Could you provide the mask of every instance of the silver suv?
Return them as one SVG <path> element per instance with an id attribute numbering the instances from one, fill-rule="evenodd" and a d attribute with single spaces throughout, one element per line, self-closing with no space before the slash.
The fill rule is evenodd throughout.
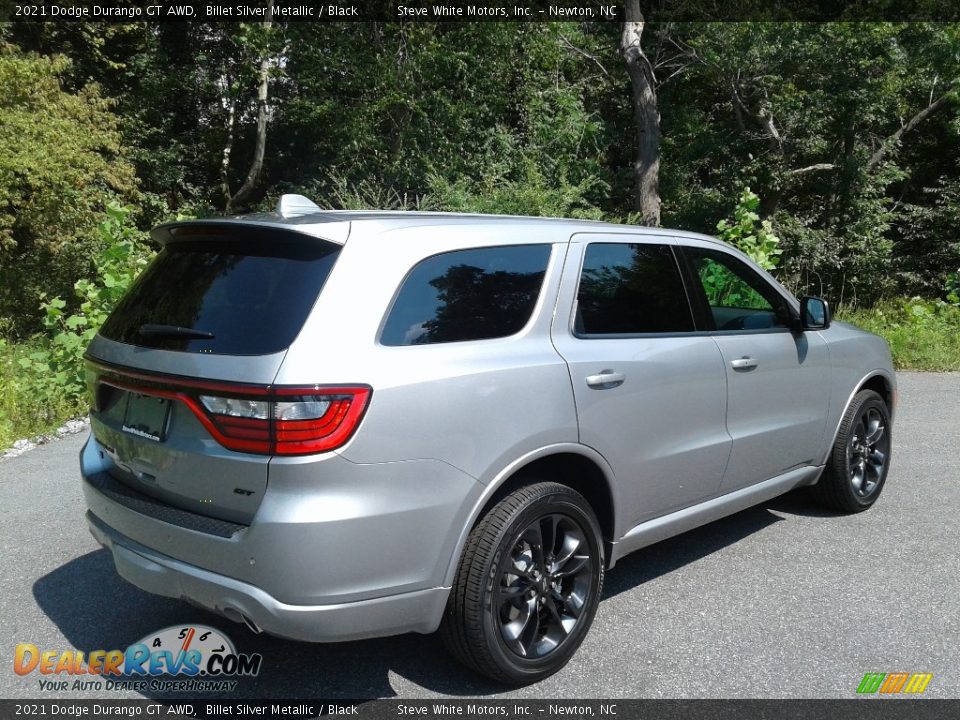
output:
<path id="1" fill-rule="evenodd" d="M 274 214 L 165 224 L 152 232 L 163 249 L 112 314 L 88 349 L 92 435 L 80 455 L 90 530 L 112 553 L 119 575 L 146 591 L 195 603 L 259 631 L 307 641 L 336 641 L 439 629 L 455 656 L 480 672 L 509 684 L 536 681 L 563 667 L 581 643 L 597 610 L 604 572 L 628 553 L 804 485 L 840 512 L 870 508 L 881 492 L 889 466 L 896 381 L 884 340 L 832 319 L 820 298 L 795 298 L 741 253 L 712 238 L 678 231 L 555 219 L 400 212 L 323 211 L 301 196 L 284 196 Z"/>

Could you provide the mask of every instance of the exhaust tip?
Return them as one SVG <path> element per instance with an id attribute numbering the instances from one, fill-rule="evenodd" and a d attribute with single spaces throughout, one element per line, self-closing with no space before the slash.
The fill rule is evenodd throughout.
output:
<path id="1" fill-rule="evenodd" d="M 233 621 L 245 625 L 249 630 L 255 634 L 261 634 L 263 631 L 254 621 L 243 613 L 232 607 L 224 607 L 220 610 L 224 616 Z"/>
<path id="2" fill-rule="evenodd" d="M 241 615 L 243 624 L 252 632 L 255 634 L 260 634 L 264 631 L 250 618 L 245 615 Z"/>

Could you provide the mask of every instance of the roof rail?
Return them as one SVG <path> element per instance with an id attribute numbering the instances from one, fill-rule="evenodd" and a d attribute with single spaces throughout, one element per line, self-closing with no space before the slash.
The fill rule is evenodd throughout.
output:
<path id="1" fill-rule="evenodd" d="M 321 208 L 305 196 L 297 194 L 283 194 L 278 201 L 275 212 L 284 218 L 296 217 L 321 212 Z"/>

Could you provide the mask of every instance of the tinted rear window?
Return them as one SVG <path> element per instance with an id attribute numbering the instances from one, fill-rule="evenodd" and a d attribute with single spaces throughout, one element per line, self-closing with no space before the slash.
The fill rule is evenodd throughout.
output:
<path id="1" fill-rule="evenodd" d="M 440 343 L 505 337 L 519 332 L 530 318 L 541 288 L 551 249 L 549 245 L 524 245 L 491 247 L 450 252 L 427 258 L 414 267 L 405 280 L 387 319 L 381 337 L 382 344 L 392 346 Z"/>
<path id="2" fill-rule="evenodd" d="M 287 348 L 299 332 L 336 260 L 340 246 L 322 241 L 288 242 L 264 238 L 263 242 L 224 241 L 195 241 L 171 244 L 163 249 L 117 306 L 100 331 L 101 335 L 114 341 L 146 347 L 187 352 L 238 355 L 270 354 Z M 212 338 L 146 333 L 141 329 L 146 325 L 172 326 L 212 334 Z"/>
<path id="3" fill-rule="evenodd" d="M 588 246 L 583 264 L 578 295 L 578 312 L 575 329 L 578 335 L 597 335 L 687 332 L 695 329 L 679 269 L 670 248 L 664 245 L 613 243 L 593 243 Z"/>

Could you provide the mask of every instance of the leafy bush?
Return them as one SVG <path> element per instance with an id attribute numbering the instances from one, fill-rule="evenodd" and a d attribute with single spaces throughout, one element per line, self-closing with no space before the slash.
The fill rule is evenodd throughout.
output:
<path id="1" fill-rule="evenodd" d="M 759 197 L 747 187 L 743 191 L 737 203 L 732 221 L 724 219 L 717 224 L 716 229 L 720 239 L 736 247 L 746 254 L 763 269 L 770 271 L 776 268 L 779 263 L 782 252 L 779 239 L 772 229 L 771 223 L 767 220 L 761 221 L 758 212 L 760 201 Z"/>
<path id="2" fill-rule="evenodd" d="M 947 301 L 953 305 L 960 306 L 960 269 L 948 274 L 944 286 L 945 296 Z"/>
<path id="3" fill-rule="evenodd" d="M 119 118 L 113 113 L 113 105 L 93 83 L 74 92 L 65 91 L 60 83 L 72 65 L 66 57 L 25 54 L 0 40 L 0 169 L 0 315 L 11 324 L 7 332 L 22 338 L 41 328 L 35 305 L 37 293 L 66 294 L 79 276 L 92 274 L 91 260 L 100 246 L 95 230 L 105 205 L 120 198 L 133 198 L 136 193 L 136 179 L 121 142 Z"/>
<path id="4" fill-rule="evenodd" d="M 960 370 L 960 307 L 940 300 L 931 301 L 913 297 L 881 301 L 871 308 L 851 310 L 841 309 L 837 317 L 884 337 L 890 344 L 895 366 L 900 369 L 947 371 Z"/>
<path id="5" fill-rule="evenodd" d="M 429 178 L 429 190 L 419 195 L 402 194 L 395 189 L 367 181 L 351 182 L 341 175 L 330 174 L 325 188 L 317 183 L 295 187 L 291 190 L 315 199 L 322 207 L 358 210 L 363 209 L 438 211 L 490 214 L 524 215 L 546 217 L 570 217 L 586 219 L 637 222 L 638 218 L 632 215 L 625 218 L 609 217 L 591 203 L 589 196 L 596 191 L 606 192 L 607 188 L 599 178 L 590 176 L 575 184 L 563 178 L 556 182 L 549 181 L 535 164 L 527 164 L 520 179 L 511 179 L 498 175 L 491 175 L 478 182 L 463 177 L 454 182 L 436 173 Z M 261 210 L 270 210 L 274 204 L 272 198 L 261 206 Z"/>
<path id="6" fill-rule="evenodd" d="M 769 221 L 761 221 L 757 212 L 760 202 L 759 197 L 746 187 L 738 200 L 732 220 L 720 220 L 716 227 L 719 238 L 744 252 L 761 267 L 769 271 L 777 266 L 781 252 L 778 238 L 773 232 Z M 709 301 L 711 305 L 760 308 L 767 306 L 765 301 L 755 290 L 735 276 L 725 267 L 717 263 L 709 262 L 699 269 L 699 274 Z"/>
<path id="7" fill-rule="evenodd" d="M 33 396 L 32 383 L 22 370 L 19 362 L 43 347 L 36 342 L 12 343 L 0 337 L 0 452 L 20 438 L 29 437 L 51 430 L 64 419 L 76 414 L 76 409 L 63 399 L 55 396 L 40 402 Z"/>
<path id="8" fill-rule="evenodd" d="M 42 295 L 43 324 L 47 331 L 46 344 L 18 361 L 35 402 L 45 406 L 68 405 L 79 410 L 83 407 L 85 392 L 83 353 L 117 302 L 127 290 L 137 275 L 150 260 L 152 253 L 144 243 L 139 232 L 129 224 L 130 209 L 111 204 L 107 209 L 107 216 L 98 229 L 106 248 L 97 256 L 97 276 L 95 281 L 81 279 L 74 284 L 74 293 L 79 304 L 76 312 L 67 313 L 68 302 L 58 296 L 48 299 Z"/>
<path id="9" fill-rule="evenodd" d="M 708 261 L 701 264 L 697 271 L 704 288 L 710 306 L 762 309 L 768 308 L 769 304 L 756 289 L 744 282 L 724 265 L 712 261 Z"/>
<path id="10" fill-rule="evenodd" d="M 438 175 L 431 177 L 430 192 L 421 203 L 432 209 L 489 214 L 503 214 L 551 217 L 569 217 L 598 220 L 604 218 L 604 213 L 589 201 L 589 195 L 604 184 L 597 177 L 588 177 L 575 184 L 563 178 L 557 183 L 549 182 L 537 167 L 531 164 L 526 167 L 523 177 L 516 180 L 504 178 L 486 178 L 481 182 L 474 182 L 464 179 L 452 182 Z"/>

